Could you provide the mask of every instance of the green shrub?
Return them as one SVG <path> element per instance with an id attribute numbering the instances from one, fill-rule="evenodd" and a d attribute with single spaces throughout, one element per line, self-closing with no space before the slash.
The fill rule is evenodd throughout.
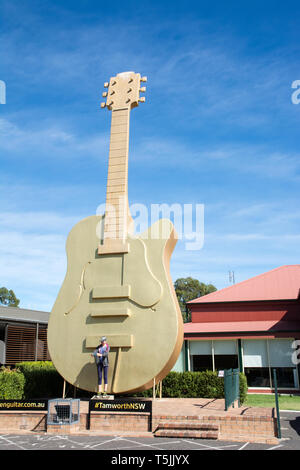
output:
<path id="1" fill-rule="evenodd" d="M 220 398 L 224 397 L 224 390 L 223 379 L 217 376 L 217 372 L 209 371 L 205 371 L 201 372 L 170 372 L 163 381 L 163 397 L 190 398 Z"/>
<path id="2" fill-rule="evenodd" d="M 218 376 L 217 372 L 206 370 L 208 371 L 196 372 L 178 372 L 172 371 L 163 379 L 162 390 L 162 396 L 169 398 L 212 398 L 216 399 L 220 398 L 224 398 L 224 379 Z M 247 385 L 246 376 L 242 373 L 240 373 L 240 404 L 244 403 L 247 393 Z M 135 394 L 135 396 L 151 397 L 153 393 L 152 387 L 151 389 Z"/>
<path id="3" fill-rule="evenodd" d="M 24 390 L 25 398 L 46 398 L 61 397 L 63 388 L 63 380 L 53 365 L 51 361 L 37 361 L 35 362 L 23 362 L 16 364 L 16 368 L 21 371 L 25 378 L 25 385 Z"/>
<path id="4" fill-rule="evenodd" d="M 247 379 L 244 373 L 240 373 L 239 376 L 239 387 L 240 399 L 240 403 L 241 405 L 245 402 L 247 395 L 248 388 L 247 383 Z"/>
<path id="5" fill-rule="evenodd" d="M 0 370 L 0 399 L 22 399 L 24 395 L 25 380 L 24 376 L 20 371 L 2 367 Z"/>

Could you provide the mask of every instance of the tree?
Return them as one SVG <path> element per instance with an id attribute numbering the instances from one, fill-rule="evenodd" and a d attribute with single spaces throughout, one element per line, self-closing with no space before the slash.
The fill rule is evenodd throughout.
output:
<path id="1" fill-rule="evenodd" d="M 13 290 L 8 290 L 7 288 L 3 287 L 1 287 L 0 290 L 0 304 L 7 306 L 14 307 L 18 307 L 20 302 L 19 298 L 18 300 Z"/>
<path id="2" fill-rule="evenodd" d="M 184 322 L 190 321 L 190 315 L 186 303 L 192 300 L 197 298 L 208 294 L 217 290 L 215 286 L 211 284 L 206 284 L 199 281 L 191 277 L 185 278 L 180 278 L 175 281 L 174 286 L 177 297 L 182 314 Z"/>

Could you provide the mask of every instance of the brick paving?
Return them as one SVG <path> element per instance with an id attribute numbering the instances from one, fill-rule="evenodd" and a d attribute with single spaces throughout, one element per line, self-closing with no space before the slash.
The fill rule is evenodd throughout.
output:
<path id="1" fill-rule="evenodd" d="M 152 412 L 154 416 L 200 416 L 204 415 L 217 416 L 240 416 L 267 417 L 271 418 L 274 416 L 274 412 L 273 408 L 263 408 L 242 406 L 238 408 L 230 408 L 225 412 L 225 399 L 189 398 L 163 398 L 152 400 Z M 81 400 L 80 405 L 80 413 L 88 413 L 88 401 Z M 147 400 L 147 398 L 141 398 L 141 400 Z"/>
<path id="2" fill-rule="evenodd" d="M 153 415 L 196 416 L 206 415 L 215 416 L 247 416 L 266 417 L 273 418 L 273 408 L 258 408 L 242 406 L 238 408 L 230 408 L 225 412 L 225 399 L 185 398 L 179 399 L 165 398 L 160 399 L 153 400 Z"/>

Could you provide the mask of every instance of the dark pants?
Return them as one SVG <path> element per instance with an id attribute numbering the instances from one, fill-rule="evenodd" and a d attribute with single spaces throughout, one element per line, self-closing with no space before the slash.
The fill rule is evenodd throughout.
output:
<path id="1" fill-rule="evenodd" d="M 102 383 L 102 370 L 104 374 L 104 383 L 107 384 L 108 382 L 107 378 L 108 372 L 108 366 L 103 366 L 103 363 L 101 362 L 97 365 L 98 373 L 98 384 L 101 385 Z"/>

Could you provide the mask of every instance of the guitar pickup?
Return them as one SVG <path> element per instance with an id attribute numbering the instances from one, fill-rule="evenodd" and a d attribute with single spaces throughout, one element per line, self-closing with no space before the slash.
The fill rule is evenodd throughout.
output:
<path id="1" fill-rule="evenodd" d="M 99 286 L 92 289 L 92 298 L 95 299 L 107 299 L 124 298 L 128 298 L 130 297 L 131 289 L 130 285 L 122 285 L 120 286 Z"/>
<path id="2" fill-rule="evenodd" d="M 113 308 L 108 308 L 104 310 L 104 306 L 102 311 L 94 311 L 90 313 L 90 316 L 94 318 L 107 317 L 129 317 L 131 314 L 131 310 L 128 308 L 117 308 L 111 309 Z"/>
<path id="3" fill-rule="evenodd" d="M 107 338 L 107 342 L 111 348 L 118 348 L 122 347 L 125 348 L 129 348 L 133 347 L 133 342 L 134 338 L 133 335 L 124 334 L 114 335 L 109 335 L 108 333 Z M 95 348 L 99 345 L 99 335 L 97 336 L 89 336 L 85 338 L 86 342 L 86 348 L 90 349 Z"/>

